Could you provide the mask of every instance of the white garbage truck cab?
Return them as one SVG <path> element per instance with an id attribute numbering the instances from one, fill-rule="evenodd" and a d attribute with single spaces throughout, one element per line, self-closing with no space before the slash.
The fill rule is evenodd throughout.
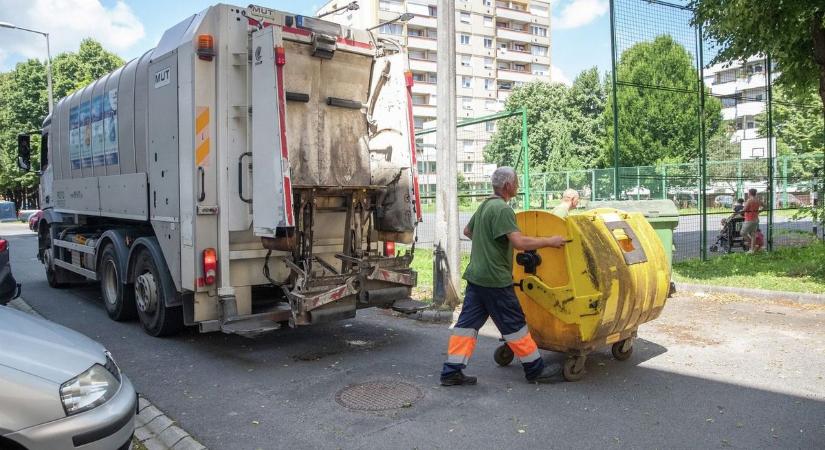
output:
<path id="1" fill-rule="evenodd" d="M 155 48 L 60 101 L 43 124 L 43 142 L 47 142 L 41 178 L 41 203 L 45 213 L 39 227 L 39 258 L 44 263 L 49 283 L 55 287 L 78 281 L 99 280 L 105 309 L 115 321 L 138 317 L 149 334 L 170 335 L 185 325 L 198 325 L 200 330 L 255 335 L 287 325 L 297 326 L 353 317 L 357 309 L 367 307 L 420 308 L 422 304 L 409 300 L 417 275 L 411 270 L 416 224 L 420 221 L 410 89 L 412 82 L 405 50 L 395 42 L 330 22 L 256 6 L 242 7 L 218 4 L 191 16 L 166 31 Z M 412 244 L 403 254 L 395 251 L 395 243 Z"/>

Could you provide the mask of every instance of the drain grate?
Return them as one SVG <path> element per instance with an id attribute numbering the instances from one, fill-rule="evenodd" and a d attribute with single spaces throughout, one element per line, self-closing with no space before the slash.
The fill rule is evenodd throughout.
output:
<path id="1" fill-rule="evenodd" d="M 380 382 L 371 382 L 347 386 L 336 394 L 336 401 L 341 405 L 349 409 L 364 411 L 379 411 L 409 407 L 415 402 L 423 397 L 421 390 L 411 384 L 394 381 L 382 381 Z"/>

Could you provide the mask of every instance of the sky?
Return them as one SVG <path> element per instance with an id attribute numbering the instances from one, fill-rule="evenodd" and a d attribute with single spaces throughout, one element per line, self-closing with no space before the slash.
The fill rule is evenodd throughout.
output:
<path id="1" fill-rule="evenodd" d="M 218 2 L 198 0 L 0 0 L 0 21 L 49 33 L 52 57 L 64 51 L 76 51 L 82 38 L 92 37 L 101 42 L 103 46 L 128 60 L 155 46 L 164 31 L 188 16 Z M 610 69 L 610 42 L 608 0 L 553 0 L 551 28 L 552 36 L 552 81 L 570 83 L 580 71 L 596 65 L 603 72 Z M 28 58 L 45 59 L 45 39 L 41 36 L 16 30 L 0 28 L 0 71 L 8 71 L 17 63 Z M 260 0 L 260 5 L 298 14 L 313 15 L 323 0 Z"/>

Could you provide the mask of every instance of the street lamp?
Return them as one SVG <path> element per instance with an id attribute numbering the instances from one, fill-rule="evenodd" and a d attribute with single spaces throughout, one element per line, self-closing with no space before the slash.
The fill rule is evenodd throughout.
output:
<path id="1" fill-rule="evenodd" d="M 359 9 L 359 6 L 356 0 L 347 5 L 318 15 L 318 18 L 320 18 L 333 14 L 347 10 L 354 11 Z"/>
<path id="2" fill-rule="evenodd" d="M 391 20 L 377 25 L 369 28 L 367 28 L 367 32 L 380 27 L 398 22 L 406 23 L 410 20 L 416 16 L 411 13 L 404 13 Z"/>
<path id="3" fill-rule="evenodd" d="M 47 72 L 48 106 L 49 115 L 52 113 L 53 105 L 52 75 L 50 51 L 49 38 L 49 34 L 44 32 L 20 27 L 7 22 L 0 22 L 0 28 L 16 29 L 42 35 L 46 38 L 47 60 Z"/>

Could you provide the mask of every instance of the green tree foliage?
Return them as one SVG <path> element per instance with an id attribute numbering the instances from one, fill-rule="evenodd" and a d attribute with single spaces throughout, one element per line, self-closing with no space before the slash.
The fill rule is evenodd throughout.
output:
<path id="1" fill-rule="evenodd" d="M 0 74 L 0 195 L 16 202 L 19 208 L 27 202 L 32 203 L 37 194 L 38 178 L 34 173 L 21 173 L 16 167 L 17 142 L 17 133 L 34 132 L 40 129 L 43 121 L 48 113 L 48 100 L 46 74 L 46 68 L 43 62 L 34 59 L 19 63 L 12 71 Z M 86 39 L 81 42 L 78 53 L 67 52 L 58 55 L 52 61 L 53 85 L 55 104 L 61 98 L 86 85 L 123 64 L 123 59 L 112 53 L 107 51 L 97 42 L 91 39 Z M 32 137 L 32 153 L 35 167 L 39 167 L 40 138 L 35 133 Z"/>
<path id="2" fill-rule="evenodd" d="M 777 155 L 802 155 L 825 150 L 825 125 L 819 104 L 819 98 L 812 89 L 805 98 L 791 97 L 785 89 L 780 87 L 773 90 L 772 108 L 773 134 L 777 139 Z M 760 137 L 767 137 L 768 132 L 767 119 L 767 111 L 756 116 Z M 802 99 L 804 103 L 797 103 Z"/>
<path id="3" fill-rule="evenodd" d="M 704 35 L 718 43 L 719 51 L 712 62 L 716 63 L 744 59 L 757 54 L 769 54 L 780 67 L 781 74 L 775 83 L 784 87 L 791 96 L 803 99 L 818 86 L 821 103 L 825 106 L 825 3 L 820 0 L 774 0 L 755 3 L 751 0 L 692 0 L 689 5 L 694 11 L 693 24 L 703 24 Z"/>
<path id="4" fill-rule="evenodd" d="M 597 150 L 604 135 L 600 119 L 605 103 L 605 87 L 599 79 L 598 71 L 595 67 L 584 71 L 576 77 L 571 88 L 562 84 L 537 81 L 526 84 L 515 89 L 505 105 L 506 110 L 527 109 L 528 137 L 531 171 L 554 171 L 587 168 L 592 166 L 598 154 Z M 485 161 L 502 165 L 516 166 L 521 157 L 522 118 L 518 116 L 498 121 L 496 132 L 484 151 Z"/>
<path id="5" fill-rule="evenodd" d="M 618 102 L 620 166 L 651 165 L 662 163 L 681 163 L 696 159 L 700 153 L 699 141 L 701 126 L 698 116 L 699 107 L 698 88 L 700 82 L 690 54 L 670 36 L 662 35 L 649 42 L 640 42 L 629 48 L 621 55 L 617 68 L 617 78 L 622 84 L 617 87 Z M 603 117 L 607 130 L 607 137 L 600 160 L 602 166 L 608 167 L 613 165 L 613 93 L 608 98 Z M 705 102 L 705 134 L 710 138 L 721 130 L 721 102 L 707 94 Z"/>

